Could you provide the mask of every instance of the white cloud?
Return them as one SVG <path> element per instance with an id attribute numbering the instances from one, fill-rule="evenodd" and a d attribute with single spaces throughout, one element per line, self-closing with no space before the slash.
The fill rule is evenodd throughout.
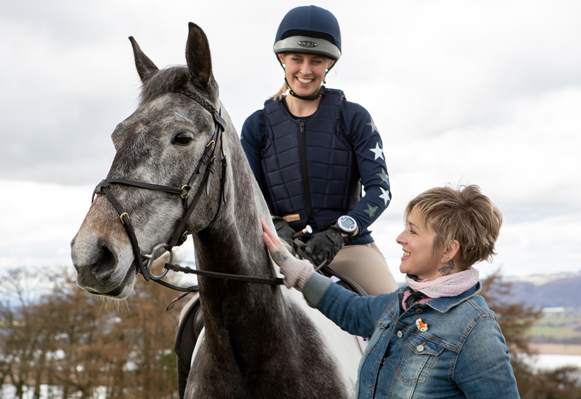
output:
<path id="1" fill-rule="evenodd" d="M 2 214 L 0 229 L 0 270 L 24 267 L 30 268 L 44 266 L 72 266 L 70 254 L 70 242 L 77 232 L 91 204 L 91 195 L 95 186 L 67 186 L 55 184 L 0 180 L 3 193 L 0 197 L 0 207 Z M 188 264 L 194 263 L 193 243 L 190 238 L 182 247 L 176 248 L 175 259 L 181 263 Z"/>
<path id="2" fill-rule="evenodd" d="M 0 197 L 0 209 L 2 209 L 2 220 L 0 232 L 0 268 L 11 268 L 25 266 L 65 265 L 70 263 L 69 244 L 79 227 L 90 205 L 92 187 L 88 186 L 76 187 L 70 187 L 53 184 L 40 184 L 29 182 L 7 181 L 0 181 L 3 193 Z"/>
<path id="3" fill-rule="evenodd" d="M 401 216 L 407 201 L 427 188 L 451 183 L 479 184 L 506 216 L 496 263 L 505 265 L 507 272 L 551 268 L 579 269 L 579 242 L 560 233 L 573 233 L 581 211 L 580 159 L 581 55 L 581 3 L 574 1 L 545 1 L 495 0 L 477 3 L 458 0 L 394 2 L 364 0 L 359 2 L 323 0 L 318 4 L 331 10 L 339 19 L 343 35 L 343 57 L 328 78 L 328 86 L 343 88 L 349 100 L 361 103 L 371 112 L 381 134 L 393 192 L 392 204 L 374 226 L 375 236 L 396 275 L 400 250 L 394 240 L 401 230 Z M 133 35 L 147 55 L 160 67 L 183 63 L 188 21 L 199 23 L 210 39 L 215 73 L 221 88 L 221 97 L 237 128 L 282 84 L 282 72 L 270 50 L 278 24 L 284 13 L 301 2 L 234 1 L 195 2 L 180 0 L 168 4 L 153 1 L 111 0 L 89 3 L 66 0 L 44 2 L 26 0 L 5 4 L 0 19 L 0 35 L 11 38 L 0 42 L 0 138 L 2 142 L 0 208 L 3 214 L 0 229 L 0 266 L 68 262 L 68 245 L 88 208 L 92 188 L 105 175 L 114 154 L 110 136 L 116 124 L 134 112 L 140 85 L 127 36 Z"/>

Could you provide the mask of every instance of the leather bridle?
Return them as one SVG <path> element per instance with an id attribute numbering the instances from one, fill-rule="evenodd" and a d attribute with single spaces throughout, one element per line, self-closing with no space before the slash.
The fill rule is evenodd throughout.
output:
<path id="1" fill-rule="evenodd" d="M 213 278 L 273 285 L 283 285 L 283 278 L 263 278 L 230 274 L 199 270 L 172 264 L 173 256 L 172 249 L 186 241 L 188 233 L 186 225 L 202 194 L 205 185 L 208 194 L 217 156 L 221 158 L 222 170 L 220 181 L 220 194 L 218 208 L 210 224 L 213 223 L 220 211 L 222 204 L 228 200 L 225 191 L 227 160 L 223 150 L 223 140 L 222 135 L 227 124 L 222 117 L 220 110 L 216 110 L 213 105 L 195 93 L 183 91 L 175 91 L 175 93 L 184 95 L 195 101 L 213 115 L 215 130 L 188 182 L 180 187 L 176 187 L 160 185 L 119 178 L 102 180 L 96 187 L 93 193 L 93 202 L 96 195 L 105 194 L 116 210 L 130 240 L 136 265 L 136 272 L 141 273 L 146 281 L 152 280 L 171 289 L 188 293 L 200 291 L 196 284 L 189 287 L 180 287 L 166 282 L 162 280 L 169 270 L 200 275 Z M 109 188 L 114 184 L 117 184 L 164 192 L 180 196 L 182 200 L 183 213 L 167 244 L 160 244 L 154 247 L 151 254 L 142 255 L 133 225 L 128 214 L 119 203 Z M 159 276 L 154 275 L 151 270 L 152 263 L 161 253 L 162 249 L 170 253 L 170 260 L 165 265 L 165 271 Z M 319 271 L 324 265 L 327 274 L 336 276 L 352 287 L 353 290 L 361 295 L 365 295 L 364 291 L 353 281 L 339 274 L 327 267 L 325 261 L 315 270 Z M 204 174 L 191 202 L 191 189 L 198 177 Z M 115 295 L 120 293 L 120 286 L 104 295 Z M 145 266 L 142 259 L 147 259 Z"/>
<path id="2" fill-rule="evenodd" d="M 215 126 L 215 130 L 210 140 L 206 145 L 204 152 L 188 182 L 180 187 L 166 186 L 124 179 L 104 179 L 96 187 L 93 193 L 93 201 L 96 195 L 105 194 L 116 210 L 130 240 L 136 265 L 137 271 L 141 273 L 147 282 L 151 278 L 156 282 L 165 276 L 167 270 L 160 276 L 152 275 L 151 266 L 161 248 L 170 252 L 173 247 L 181 245 L 186 239 L 189 232 L 186 229 L 186 225 L 202 194 L 205 184 L 208 193 L 212 176 L 215 170 L 215 161 L 217 157 L 221 157 L 222 170 L 220 188 L 220 200 L 217 212 L 212 221 L 214 221 L 220 210 L 222 203 L 226 202 L 225 183 L 226 179 L 227 161 L 223 149 L 223 143 L 222 134 L 227 124 L 221 116 L 221 112 L 210 103 L 194 92 L 175 91 L 175 93 L 184 95 L 195 101 L 205 109 L 212 114 Z M 149 255 L 142 255 L 140 250 L 138 241 L 128 213 L 121 206 L 109 188 L 114 184 L 117 184 L 164 192 L 180 196 L 182 200 L 183 210 L 182 216 L 166 244 L 157 245 Z M 198 178 L 203 174 L 202 179 L 191 201 L 191 189 Z M 147 259 L 147 265 L 144 265 L 143 258 Z"/>

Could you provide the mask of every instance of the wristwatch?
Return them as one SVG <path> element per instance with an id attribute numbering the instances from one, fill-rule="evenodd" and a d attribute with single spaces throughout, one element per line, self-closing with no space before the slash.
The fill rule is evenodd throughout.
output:
<path id="1" fill-rule="evenodd" d="M 351 217 L 347 215 L 342 215 L 337 221 L 337 227 L 343 232 L 350 236 L 354 234 L 357 229 L 357 223 L 354 218 Z"/>

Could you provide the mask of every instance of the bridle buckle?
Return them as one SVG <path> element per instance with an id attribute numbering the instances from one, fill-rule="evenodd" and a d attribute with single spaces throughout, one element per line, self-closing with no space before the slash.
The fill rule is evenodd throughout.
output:
<path id="1" fill-rule="evenodd" d="M 186 184 L 181 187 L 182 193 L 183 194 L 180 194 L 181 199 L 184 199 L 189 196 L 191 189 L 191 187 L 187 184 Z"/>
<path id="2" fill-rule="evenodd" d="M 129 220 L 129 216 L 127 212 L 123 212 L 119 217 L 122 225 L 123 225 L 124 227 L 125 223 L 123 219 L 123 216 L 126 216 Z"/>

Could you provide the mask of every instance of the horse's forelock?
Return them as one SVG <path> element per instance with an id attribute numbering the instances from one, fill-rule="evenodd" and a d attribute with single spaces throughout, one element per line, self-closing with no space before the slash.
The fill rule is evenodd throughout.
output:
<path id="1" fill-rule="evenodd" d="M 177 66 L 171 67 L 159 71 L 144 83 L 141 93 L 141 103 L 149 102 L 160 96 L 170 92 L 184 91 L 188 86 L 192 87 L 190 82 L 192 78 L 190 72 L 186 66 Z M 211 88 L 211 92 L 206 92 L 200 91 L 200 93 L 204 95 L 213 103 L 217 100 L 218 94 L 217 85 L 214 79 L 212 77 L 210 86 Z"/>
<path id="2" fill-rule="evenodd" d="M 149 102 L 166 93 L 184 89 L 186 86 L 190 78 L 188 69 L 184 67 L 171 67 L 159 71 L 144 83 L 141 93 L 141 102 Z"/>

